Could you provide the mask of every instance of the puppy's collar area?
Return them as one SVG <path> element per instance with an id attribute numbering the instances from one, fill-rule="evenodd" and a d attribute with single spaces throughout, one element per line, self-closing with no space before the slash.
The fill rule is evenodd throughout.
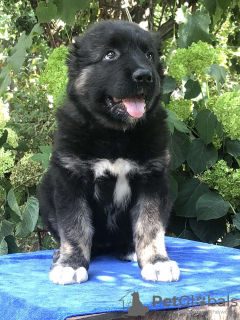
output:
<path id="1" fill-rule="evenodd" d="M 136 118 L 141 118 L 143 115 L 146 109 L 146 105 L 145 96 L 142 94 L 138 94 L 140 95 L 136 95 L 122 99 L 115 98 L 108 95 L 106 98 L 106 103 L 108 107 L 116 109 L 116 107 L 119 111 L 119 113 L 122 113 L 127 112 L 131 117 Z"/>

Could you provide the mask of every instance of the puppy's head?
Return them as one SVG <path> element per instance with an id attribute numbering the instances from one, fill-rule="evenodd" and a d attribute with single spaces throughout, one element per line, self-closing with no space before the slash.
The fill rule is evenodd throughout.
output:
<path id="1" fill-rule="evenodd" d="M 126 129 L 134 124 L 141 119 L 144 119 L 157 103 L 161 89 L 162 70 L 154 36 L 150 33 L 142 29 L 137 24 L 121 21 L 107 21 L 96 24 L 89 29 L 83 36 L 76 38 L 68 60 L 69 72 L 69 76 L 68 93 L 71 100 L 81 108 L 85 108 L 99 121 L 106 126 L 118 129 Z"/>

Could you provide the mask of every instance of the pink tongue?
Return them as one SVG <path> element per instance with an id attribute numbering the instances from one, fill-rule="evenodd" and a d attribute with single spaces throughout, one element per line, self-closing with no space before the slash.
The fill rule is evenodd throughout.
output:
<path id="1" fill-rule="evenodd" d="M 136 97 L 127 98 L 122 100 L 126 108 L 128 113 L 133 117 L 135 118 L 139 118 L 143 115 L 145 106 L 145 104 L 142 96 L 134 96 Z"/>

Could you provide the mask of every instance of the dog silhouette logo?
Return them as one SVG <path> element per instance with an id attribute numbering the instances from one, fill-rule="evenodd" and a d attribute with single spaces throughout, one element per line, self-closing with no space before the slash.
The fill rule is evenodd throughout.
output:
<path id="1" fill-rule="evenodd" d="M 127 315 L 130 316 L 143 316 L 149 311 L 149 307 L 143 305 L 140 300 L 138 292 L 134 292 L 131 294 L 133 298 L 132 299 L 132 306 L 130 307 Z"/>

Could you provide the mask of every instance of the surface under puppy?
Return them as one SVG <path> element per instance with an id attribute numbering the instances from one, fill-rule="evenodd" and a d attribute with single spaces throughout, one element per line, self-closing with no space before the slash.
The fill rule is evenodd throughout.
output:
<path id="1" fill-rule="evenodd" d="M 52 234 L 60 243 L 60 249 L 54 255 L 49 279 L 58 284 L 80 283 L 87 280 L 91 255 L 101 252 L 115 251 L 117 257 L 123 260 L 137 259 L 143 279 L 168 282 L 179 280 L 179 269 L 176 262 L 169 260 L 164 243 L 164 236 L 171 209 L 171 202 L 169 197 L 168 172 L 170 159 L 167 146 L 168 134 L 166 123 L 166 113 L 160 105 L 160 101 L 163 73 L 158 51 L 158 41 L 157 36 L 142 29 L 137 24 L 121 21 L 107 21 L 93 25 L 83 36 L 76 38 L 67 62 L 69 79 L 67 89 L 67 99 L 65 105 L 57 113 L 58 124 L 50 167 L 41 184 L 39 192 L 40 212 L 46 225 Z"/>

